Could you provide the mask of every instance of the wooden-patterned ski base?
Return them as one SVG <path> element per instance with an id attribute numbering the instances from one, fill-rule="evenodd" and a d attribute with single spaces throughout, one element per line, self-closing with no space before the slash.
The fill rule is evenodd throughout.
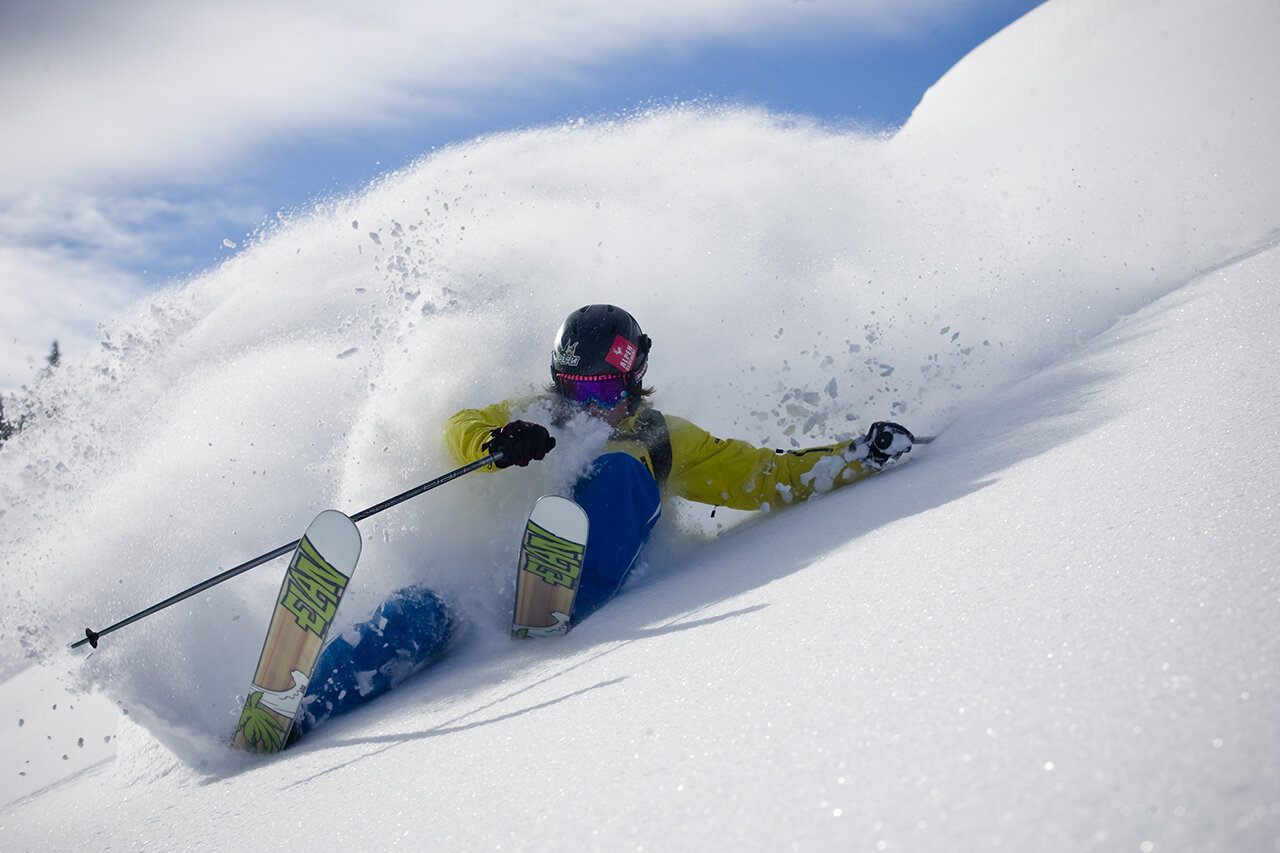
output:
<path id="1" fill-rule="evenodd" d="M 297 712 L 343 595 L 361 552 L 361 539 L 355 524 L 344 514 L 329 509 L 317 515 L 295 551 L 283 581 L 251 688 L 233 738 L 234 747 L 257 752 L 278 752 L 287 745 Z"/>
<path id="2" fill-rule="evenodd" d="M 588 523 L 585 511 L 573 501 L 557 496 L 544 496 L 538 500 L 529 518 L 522 543 L 518 572 L 516 601 L 512 633 L 517 638 L 554 636 L 568 632 L 586 550 Z"/>

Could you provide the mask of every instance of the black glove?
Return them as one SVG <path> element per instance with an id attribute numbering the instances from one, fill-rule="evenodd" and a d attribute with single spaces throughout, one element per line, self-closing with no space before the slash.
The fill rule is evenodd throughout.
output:
<path id="1" fill-rule="evenodd" d="M 914 437 L 910 431 L 897 424 L 889 422 L 874 422 L 866 434 L 865 440 L 867 447 L 867 460 L 877 467 L 881 467 L 904 453 L 909 452 L 914 442 Z"/>
<path id="2" fill-rule="evenodd" d="M 494 464 L 499 468 L 504 468 L 514 465 L 524 467 L 534 460 L 541 460 L 556 444 L 555 438 L 551 436 L 546 428 L 538 424 L 516 420 L 499 429 L 491 430 L 491 439 L 481 447 L 492 454 L 502 454 Z"/>

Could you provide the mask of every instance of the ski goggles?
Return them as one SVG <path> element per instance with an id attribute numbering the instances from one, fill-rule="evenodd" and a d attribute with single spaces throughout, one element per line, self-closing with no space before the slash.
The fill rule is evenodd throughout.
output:
<path id="1" fill-rule="evenodd" d="M 593 403 L 605 409 L 613 409 L 627 397 L 628 376 L 623 374 L 589 377 L 581 377 L 562 374 L 556 374 L 555 383 L 558 390 L 567 401 L 583 408 Z"/>

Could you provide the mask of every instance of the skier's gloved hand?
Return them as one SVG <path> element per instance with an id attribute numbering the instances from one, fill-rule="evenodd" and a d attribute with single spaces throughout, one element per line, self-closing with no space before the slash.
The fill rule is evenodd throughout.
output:
<path id="1" fill-rule="evenodd" d="M 914 436 L 905 428 L 892 422 L 874 422 L 864 438 L 867 448 L 867 461 L 877 468 L 882 467 L 890 461 L 909 451 L 914 444 Z"/>
<path id="2" fill-rule="evenodd" d="M 493 454 L 501 453 L 501 458 L 494 463 L 498 468 L 504 468 L 514 465 L 524 467 L 534 460 L 541 460 L 556 444 L 555 438 L 551 436 L 546 428 L 538 424 L 517 420 L 491 431 L 489 440 L 481 448 Z"/>

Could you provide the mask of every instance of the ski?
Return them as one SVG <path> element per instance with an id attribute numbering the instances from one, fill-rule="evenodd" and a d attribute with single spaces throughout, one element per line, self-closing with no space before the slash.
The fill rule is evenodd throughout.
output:
<path id="1" fill-rule="evenodd" d="M 353 520 L 339 511 L 327 510 L 316 516 L 297 546 L 283 580 L 255 674 L 233 738 L 234 747 L 257 752 L 279 752 L 289 743 L 298 710 L 342 597 L 360 555 L 362 541 Z"/>
<path id="2" fill-rule="evenodd" d="M 517 638 L 548 637 L 566 633 L 569 628 L 585 555 L 589 525 L 585 511 L 573 501 L 559 496 L 544 496 L 537 501 L 528 519 L 522 541 L 517 573 L 517 586 L 512 635 Z"/>

